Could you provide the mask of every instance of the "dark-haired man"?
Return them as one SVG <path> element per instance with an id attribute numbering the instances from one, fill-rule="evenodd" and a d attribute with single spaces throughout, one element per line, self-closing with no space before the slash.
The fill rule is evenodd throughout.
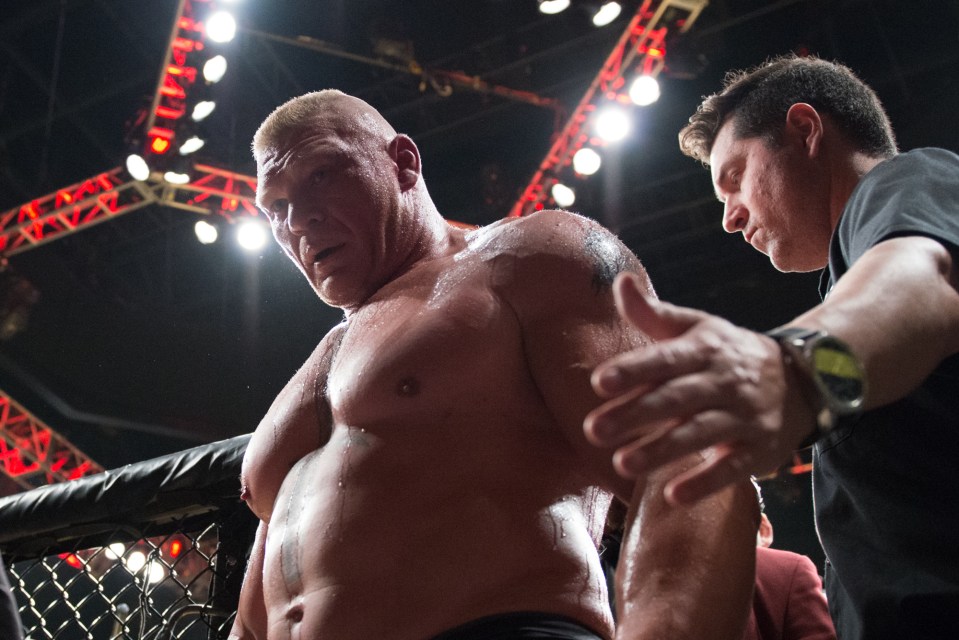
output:
<path id="1" fill-rule="evenodd" d="M 678 475 L 666 486 L 669 498 L 687 504 L 743 476 L 774 471 L 796 448 L 815 441 L 813 478 L 817 526 L 829 563 L 826 574 L 827 596 L 840 638 L 959 638 L 959 556 L 955 544 L 959 521 L 959 486 L 954 469 L 959 450 L 959 305 L 956 260 L 959 255 L 959 156 L 943 149 L 921 149 L 899 154 L 889 122 L 875 93 L 844 66 L 817 59 L 788 56 L 728 77 L 723 91 L 706 99 L 679 136 L 684 152 L 709 165 L 716 195 L 725 205 L 723 228 L 740 233 L 781 271 L 808 271 L 825 267 L 821 304 L 765 336 L 739 328 L 717 317 L 651 300 L 627 273 L 614 286 L 622 315 L 659 342 L 651 347 L 622 354 L 594 371 L 594 388 L 609 401 L 587 418 L 585 431 L 596 444 L 619 447 L 613 462 L 627 476 L 644 473 L 697 450 L 708 451 L 704 464 Z"/>
<path id="2" fill-rule="evenodd" d="M 664 473 L 633 481 L 618 477 L 609 461 L 612 451 L 591 446 L 581 429 L 586 413 L 600 403 L 588 381 L 593 367 L 622 349 L 639 347 L 646 338 L 616 315 L 610 286 L 616 273 L 630 269 L 649 285 L 639 261 L 611 234 L 585 218 L 556 210 L 467 232 L 444 221 L 426 190 L 417 147 L 367 103 L 336 91 L 323 91 L 293 99 L 266 118 L 253 140 L 258 170 L 257 204 L 271 222 L 274 237 L 322 300 L 345 311 L 345 320 L 330 331 L 280 394 L 253 435 L 243 463 L 244 498 L 261 520 L 231 636 L 249 640 L 395 640 L 517 638 L 610 639 L 615 633 L 597 548 L 612 494 L 631 504 L 618 605 L 630 622 L 615 629 L 618 638 L 738 638 L 744 625 L 752 580 L 751 542 L 758 523 L 748 481 L 688 508 L 671 506 L 663 499 Z M 689 468 L 700 460 L 697 453 L 673 466 L 671 472 Z"/>

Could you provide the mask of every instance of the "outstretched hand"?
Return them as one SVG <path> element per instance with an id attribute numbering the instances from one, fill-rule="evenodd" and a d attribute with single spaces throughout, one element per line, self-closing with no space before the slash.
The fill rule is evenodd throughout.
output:
<path id="1" fill-rule="evenodd" d="M 669 501 L 688 504 L 748 475 L 762 475 L 776 470 L 809 433 L 814 422 L 813 411 L 800 394 L 794 374 L 784 365 L 779 345 L 774 340 L 703 312 L 647 298 L 641 291 L 638 279 L 630 273 L 620 273 L 613 288 L 620 316 L 653 339 L 654 343 L 619 355 L 598 366 L 591 377 L 594 390 L 607 401 L 588 415 L 584 425 L 586 435 L 595 445 L 615 447 L 614 466 L 622 476 L 634 478 L 694 452 L 702 452 L 704 462 L 671 480 L 665 488 Z"/>

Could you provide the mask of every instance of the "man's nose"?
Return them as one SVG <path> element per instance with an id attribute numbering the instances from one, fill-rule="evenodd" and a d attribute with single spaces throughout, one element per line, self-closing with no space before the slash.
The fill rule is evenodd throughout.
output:
<path id="1" fill-rule="evenodd" d="M 296 234 L 302 235 L 310 231 L 311 229 L 325 220 L 325 216 L 321 214 L 315 203 L 291 200 L 287 206 L 287 223 L 291 231 Z"/>
<path id="2" fill-rule="evenodd" d="M 731 198 L 725 202 L 723 218 L 723 228 L 729 233 L 736 233 L 745 229 L 748 218 L 748 213 L 745 207 L 739 202 Z"/>

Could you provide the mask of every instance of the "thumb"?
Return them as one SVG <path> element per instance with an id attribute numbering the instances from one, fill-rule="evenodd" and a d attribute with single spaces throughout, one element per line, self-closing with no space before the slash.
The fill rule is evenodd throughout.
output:
<path id="1" fill-rule="evenodd" d="M 652 293 L 643 293 L 641 279 L 635 274 L 628 272 L 618 274 L 613 290 L 615 303 L 620 316 L 633 326 L 655 340 L 663 340 L 677 337 L 703 319 L 705 313 L 695 310 L 677 306 L 657 300 Z"/>

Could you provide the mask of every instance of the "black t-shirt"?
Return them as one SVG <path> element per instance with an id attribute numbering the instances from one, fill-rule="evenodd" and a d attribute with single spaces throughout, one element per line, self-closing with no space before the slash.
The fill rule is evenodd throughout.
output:
<path id="1" fill-rule="evenodd" d="M 827 557 L 826 592 L 840 639 L 959 639 L 959 355 L 944 360 L 918 389 L 900 401 L 866 412 L 855 422 L 841 426 L 815 445 L 813 480 L 817 529 Z M 873 245 L 895 236 L 918 235 L 936 238 L 959 260 L 959 156 L 943 149 L 918 149 L 882 162 L 861 179 L 845 208 L 831 243 L 829 262 L 823 281 L 823 294 Z M 859 319 L 867 327 L 869 316 Z"/>

